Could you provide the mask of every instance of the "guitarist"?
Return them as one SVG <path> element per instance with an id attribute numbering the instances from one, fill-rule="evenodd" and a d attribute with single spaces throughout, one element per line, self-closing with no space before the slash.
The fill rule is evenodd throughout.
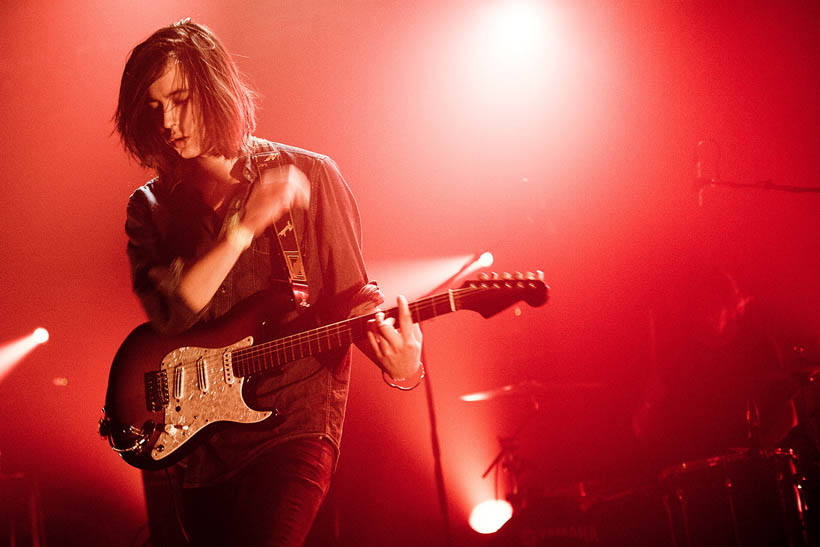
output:
<path id="1" fill-rule="evenodd" d="M 240 301 L 265 289 L 291 291 L 296 278 L 304 281 L 280 309 L 271 310 L 272 317 L 308 317 L 310 327 L 376 311 L 383 299 L 375 283 L 369 283 L 360 248 L 360 221 L 355 200 L 333 161 L 325 156 L 255 138 L 254 96 L 216 36 L 209 29 L 186 19 L 155 32 L 132 50 L 123 73 L 115 118 L 116 128 L 128 153 L 157 176 L 135 191 L 128 202 L 126 228 L 133 287 L 154 327 L 162 333 L 175 334 L 222 316 Z M 256 406 L 280 409 L 280 415 L 256 425 L 229 424 L 201 432 L 205 441 L 171 468 L 167 476 L 182 532 L 192 545 L 302 545 L 325 495 L 338 454 L 350 374 L 350 349 L 297 361 L 279 376 L 254 378 L 249 398 Z M 406 299 L 399 297 L 398 329 L 379 312 L 361 348 L 381 369 L 387 383 L 406 390 L 419 384 L 424 373 L 420 362 L 421 332 L 411 319 Z M 159 472 L 145 473 L 150 522 L 155 545 L 171 541 L 161 536 L 161 518 L 175 512 L 155 503 L 151 485 Z M 286 261 L 280 238 L 292 230 L 296 235 L 297 259 Z"/>

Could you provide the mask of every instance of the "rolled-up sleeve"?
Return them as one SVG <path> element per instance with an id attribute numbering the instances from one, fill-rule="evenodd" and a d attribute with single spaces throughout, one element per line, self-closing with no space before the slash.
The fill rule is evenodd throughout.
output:
<path id="1" fill-rule="evenodd" d="M 358 208 L 352 193 L 333 160 L 326 156 L 321 156 L 320 161 L 316 162 L 312 174 L 311 207 L 315 216 L 315 223 L 319 245 L 320 267 L 323 275 L 326 294 L 334 303 L 339 312 L 339 318 L 347 317 L 353 308 L 359 306 L 364 298 L 372 298 L 375 303 L 382 297 L 377 288 L 374 293 L 362 289 L 368 283 L 368 277 L 361 251 L 362 229 Z"/>
<path id="2" fill-rule="evenodd" d="M 194 312 L 178 294 L 178 289 L 182 272 L 185 265 L 182 258 L 169 256 L 164 250 L 163 239 L 158 226 L 159 211 L 156 199 L 151 191 L 146 185 L 134 192 L 129 199 L 125 229 L 128 238 L 127 251 L 130 263 L 133 290 L 138 297 L 150 321 L 158 331 L 168 334 L 179 333 L 193 326 L 203 312 Z"/>

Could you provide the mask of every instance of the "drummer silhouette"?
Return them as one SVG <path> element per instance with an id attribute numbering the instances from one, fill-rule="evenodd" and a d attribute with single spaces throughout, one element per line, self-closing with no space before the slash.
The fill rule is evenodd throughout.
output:
<path id="1" fill-rule="evenodd" d="M 796 424 L 792 399 L 797 386 L 783 370 L 783 361 L 777 345 L 767 331 L 765 322 L 754 308 L 754 299 L 741 290 L 733 276 L 717 268 L 683 273 L 666 286 L 670 289 L 650 311 L 650 371 L 640 404 L 633 416 L 633 430 L 660 465 L 717 455 L 737 449 L 773 447 Z"/>

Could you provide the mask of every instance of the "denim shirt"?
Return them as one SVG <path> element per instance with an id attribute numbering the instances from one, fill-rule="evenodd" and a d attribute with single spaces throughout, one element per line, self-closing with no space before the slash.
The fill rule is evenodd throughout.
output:
<path id="1" fill-rule="evenodd" d="M 257 174 L 252 156 L 240 160 L 242 182 L 222 218 L 203 202 L 193 182 L 182 173 L 157 177 L 135 191 L 128 202 L 126 228 L 133 287 L 154 327 L 162 333 L 177 333 L 222 316 L 237 303 L 261 290 L 278 287 L 283 284 L 283 264 L 271 256 L 279 244 L 271 228 L 253 240 L 250 247 L 242 254 L 209 303 L 197 314 L 177 294 L 184 265 L 212 247 L 225 231 L 228 218 L 241 207 Z M 184 487 L 212 485 L 227 479 L 267 448 L 287 440 L 310 437 L 325 437 L 339 450 L 350 375 L 350 348 L 292 362 L 280 376 L 255 378 L 252 397 L 259 407 L 276 408 L 281 415 L 253 425 L 223 423 L 203 429 L 191 442 L 199 445 L 178 464 L 183 471 Z M 334 162 L 326 156 L 253 137 L 252 152 L 279 151 L 282 163 L 292 163 L 307 175 L 311 185 L 308 210 L 292 210 L 309 289 L 307 324 L 313 326 L 343 320 L 363 298 L 377 305 L 382 302 L 379 291 L 362 290 L 368 280 L 361 252 L 361 226 L 356 202 Z M 273 315 L 293 314 L 292 310 L 273 310 Z"/>

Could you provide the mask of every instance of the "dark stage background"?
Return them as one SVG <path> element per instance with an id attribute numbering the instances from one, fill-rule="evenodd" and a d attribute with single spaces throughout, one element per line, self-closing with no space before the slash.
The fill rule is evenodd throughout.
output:
<path id="1" fill-rule="evenodd" d="M 553 298 L 544 308 L 515 307 L 487 321 L 468 311 L 437 319 L 425 326 L 427 362 L 434 390 L 449 509 L 457 545 L 483 542 L 466 525 L 471 506 L 493 496 L 493 481 L 480 476 L 498 450 L 497 436 L 509 435 L 530 410 L 527 398 L 511 396 L 475 404 L 458 400 L 463 394 L 536 379 L 547 387 L 539 412 L 524 432 L 521 453 L 532 464 L 528 486 L 542 495 L 584 482 L 629 475 L 642 466 L 642 450 L 629 425 L 649 371 L 649 303 L 680 271 L 716 267 L 732 271 L 763 312 L 786 354 L 797 343 L 816 353 L 820 327 L 819 195 L 706 186 L 700 198 L 693 186 L 697 142 L 711 138 L 721 147 L 720 175 L 738 183 L 762 180 L 803 187 L 818 186 L 820 7 L 815 3 L 745 3 L 732 8 L 703 3 L 539 2 L 532 13 L 502 29 L 504 2 L 206 2 L 1 2 L 0 7 L 0 141 L 4 150 L 0 227 L 0 343 L 12 342 L 42 325 L 52 336 L 0 378 L 0 448 L 4 472 L 24 474 L 38 483 L 48 545 L 128 545 L 145 541 L 145 510 L 138 473 L 120 460 L 96 434 L 110 362 L 121 340 L 145 317 L 130 290 L 123 227 L 129 193 L 151 176 L 127 159 L 111 129 L 120 75 L 129 49 L 159 27 L 187 16 L 213 27 L 261 95 L 258 135 L 325 153 L 335 158 L 358 199 L 365 230 L 365 258 L 387 296 L 419 297 L 452 275 L 468 257 L 481 250 L 493 251 L 496 271 L 544 270 Z M 385 387 L 375 367 L 357 353 L 342 454 L 320 531 L 343 545 L 440 545 L 444 534 L 436 495 L 424 390 L 402 393 Z"/>

